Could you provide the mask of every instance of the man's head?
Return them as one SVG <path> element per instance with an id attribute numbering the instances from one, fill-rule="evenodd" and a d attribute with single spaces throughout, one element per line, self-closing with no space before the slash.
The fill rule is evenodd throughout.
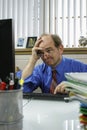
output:
<path id="1" fill-rule="evenodd" d="M 60 47 L 58 46 L 62 45 L 62 41 L 60 37 L 58 35 L 54 34 L 42 34 L 41 37 L 46 37 L 44 36 L 48 37 L 47 36 L 52 38 L 52 39 L 54 43 L 55 47 Z"/>
<path id="2" fill-rule="evenodd" d="M 59 64 L 62 58 L 63 48 L 62 42 L 59 36 L 54 34 L 43 34 L 42 36 L 41 34 L 41 39 L 42 39 L 41 43 L 39 45 L 40 48 L 42 48 L 42 51 L 40 51 L 40 54 L 43 61 L 48 65 L 52 67 L 54 67 L 58 64 Z"/>

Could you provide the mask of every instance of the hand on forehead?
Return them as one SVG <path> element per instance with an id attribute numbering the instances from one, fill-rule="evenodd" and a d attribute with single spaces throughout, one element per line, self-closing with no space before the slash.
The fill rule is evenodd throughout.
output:
<path id="1" fill-rule="evenodd" d="M 38 50 L 43 50 L 50 47 L 50 46 L 54 45 L 52 39 L 49 35 L 45 35 L 47 36 L 42 36 L 39 38 L 38 39 L 35 44 L 35 47 L 39 47 Z M 51 43 L 52 43 L 52 44 L 51 45 Z"/>
<path id="2" fill-rule="evenodd" d="M 40 36 L 39 40 L 38 38 L 35 44 L 35 47 L 39 47 L 40 43 L 42 42 L 42 38 Z"/>

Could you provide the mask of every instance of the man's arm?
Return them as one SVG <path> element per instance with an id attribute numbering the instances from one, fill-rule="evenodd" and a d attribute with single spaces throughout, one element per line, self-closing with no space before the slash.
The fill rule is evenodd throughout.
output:
<path id="1" fill-rule="evenodd" d="M 23 70 L 22 73 L 21 79 L 23 80 L 32 74 L 34 68 L 37 61 L 37 60 L 41 57 L 37 54 L 38 50 L 42 50 L 43 49 L 39 47 L 39 45 L 42 41 L 42 40 L 40 37 L 36 42 L 34 47 L 32 49 L 32 53 L 31 57 L 26 66 Z"/>

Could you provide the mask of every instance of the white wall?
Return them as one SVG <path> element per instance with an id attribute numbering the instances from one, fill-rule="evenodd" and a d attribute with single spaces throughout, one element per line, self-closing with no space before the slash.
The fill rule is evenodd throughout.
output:
<path id="1" fill-rule="evenodd" d="M 16 66 L 19 66 L 20 69 L 23 69 L 27 63 L 30 58 L 31 55 L 15 55 L 15 58 Z M 68 54 L 70 55 L 64 55 L 64 56 L 76 59 L 81 61 L 87 64 L 87 54 L 83 54 L 75 55 L 74 54 L 72 55 Z M 38 60 L 37 64 L 41 63 L 43 61 L 39 60 Z"/>
<path id="2" fill-rule="evenodd" d="M 16 65 L 17 66 L 21 69 L 23 69 L 27 63 L 30 58 L 31 55 L 15 55 L 15 59 Z M 64 55 L 67 57 L 73 58 L 81 61 L 87 64 L 87 54 L 82 54 L 84 55 L 81 54 L 79 55 Z M 35 90 L 34 93 L 41 93 L 41 92 L 40 88 L 39 88 Z M 43 61 L 40 60 L 38 60 L 37 64 L 39 64 Z"/>

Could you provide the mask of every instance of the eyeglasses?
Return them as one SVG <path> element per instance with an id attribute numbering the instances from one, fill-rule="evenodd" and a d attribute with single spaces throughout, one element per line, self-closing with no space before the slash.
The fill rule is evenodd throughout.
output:
<path id="1" fill-rule="evenodd" d="M 43 51 L 38 51 L 37 53 L 40 57 L 44 57 L 45 54 L 50 55 L 52 55 L 54 51 L 54 49 L 47 49 Z"/>

